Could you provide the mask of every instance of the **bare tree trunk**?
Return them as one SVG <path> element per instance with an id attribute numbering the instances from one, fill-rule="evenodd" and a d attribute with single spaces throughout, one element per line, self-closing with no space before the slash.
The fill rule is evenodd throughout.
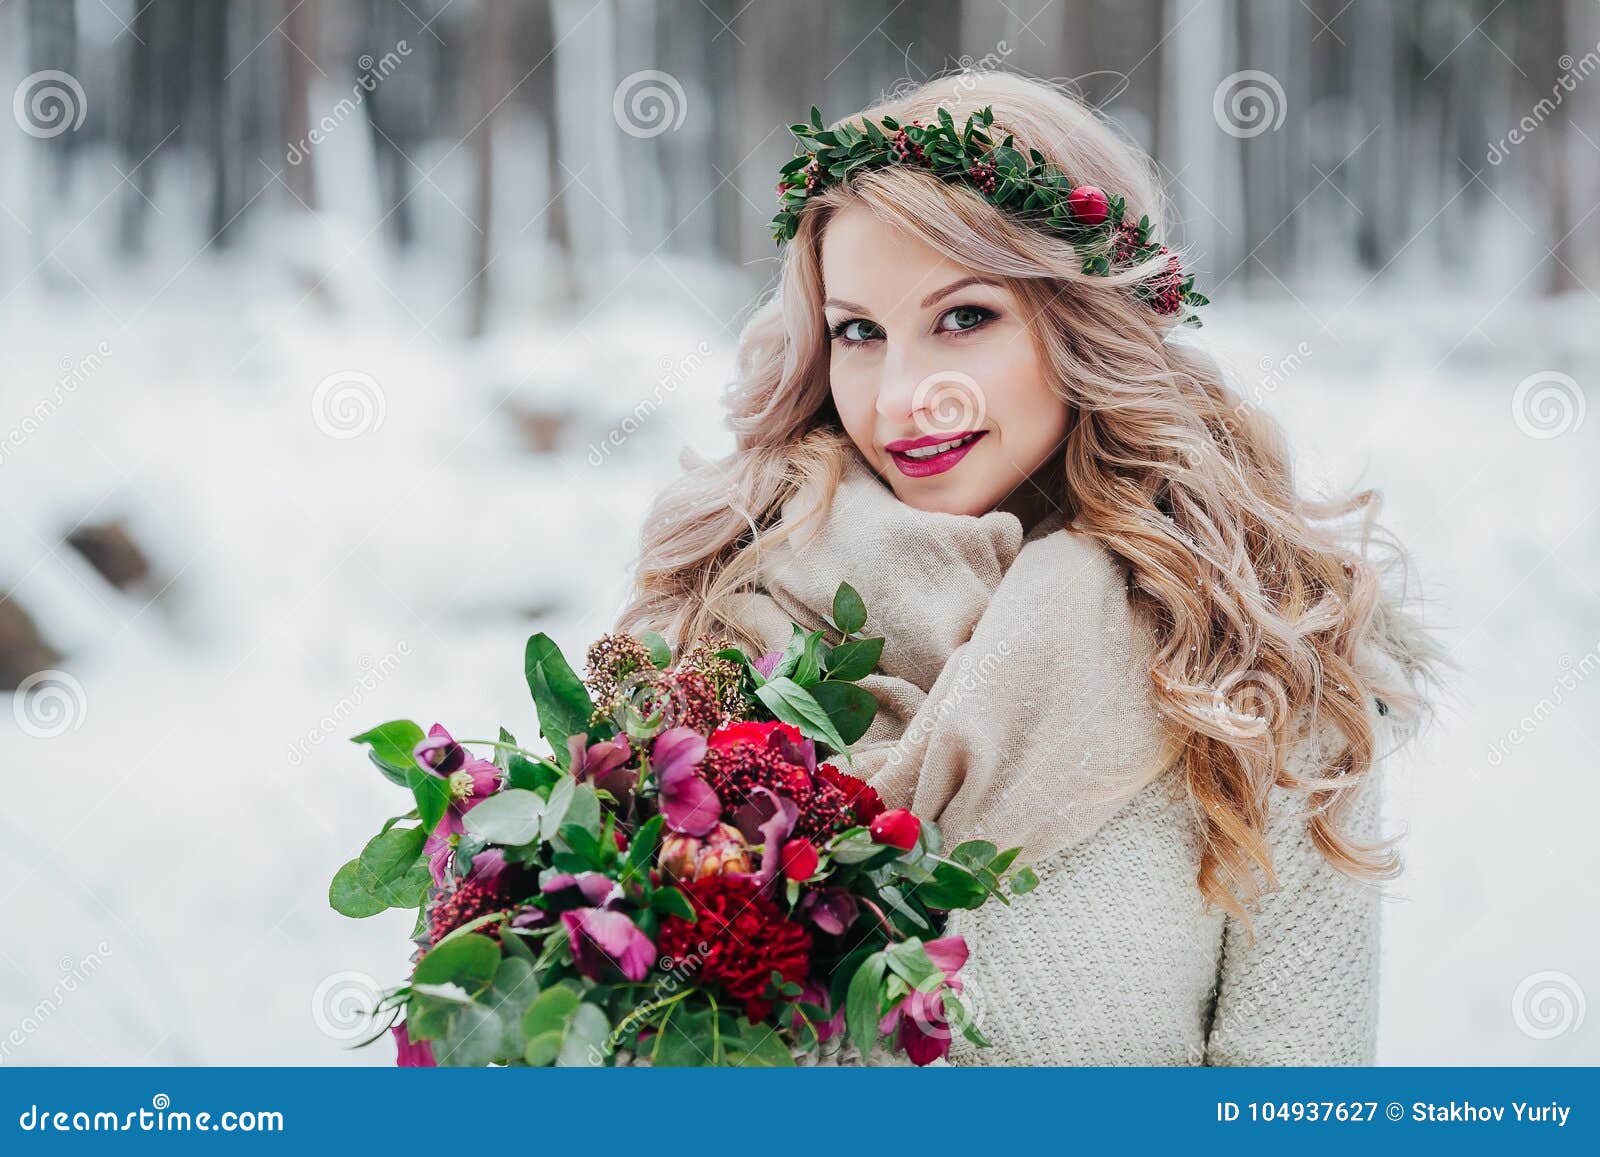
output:
<path id="1" fill-rule="evenodd" d="M 287 10 L 283 27 L 286 38 L 282 44 L 285 69 L 281 118 L 285 137 L 291 141 L 305 141 L 310 127 L 309 94 L 315 72 L 312 63 L 319 54 L 317 46 L 317 0 L 280 0 Z M 307 149 L 297 163 L 289 165 L 284 175 L 285 182 L 296 198 L 310 209 L 315 210 L 317 204 L 312 155 Z"/>
<path id="2" fill-rule="evenodd" d="M 493 134 L 496 110 L 507 95 L 505 60 L 506 41 L 510 30 L 510 7 L 506 0 L 485 0 L 478 14 L 476 59 L 478 64 L 478 120 L 472 145 L 475 187 L 472 218 L 477 228 L 473 239 L 470 270 L 472 278 L 469 303 L 468 336 L 479 337 L 486 331 L 491 299 L 490 264 L 492 257 L 493 175 Z"/>

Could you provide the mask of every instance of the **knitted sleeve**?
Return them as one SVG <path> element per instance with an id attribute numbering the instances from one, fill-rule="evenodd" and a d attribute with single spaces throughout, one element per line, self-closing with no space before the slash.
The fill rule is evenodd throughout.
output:
<path id="1" fill-rule="evenodd" d="M 1372 1065 L 1375 1058 L 1379 971 L 1380 890 L 1377 884 L 1353 878 L 1330 865 L 1312 842 L 1302 805 L 1284 789 L 1275 789 L 1267 831 L 1280 887 L 1263 898 L 1254 917 L 1255 940 L 1241 920 L 1226 918 L 1216 1001 L 1207 1040 L 1206 1065 L 1298 1066 Z M 1376 763 L 1341 826 L 1355 840 L 1368 845 L 1378 841 L 1381 784 Z"/>

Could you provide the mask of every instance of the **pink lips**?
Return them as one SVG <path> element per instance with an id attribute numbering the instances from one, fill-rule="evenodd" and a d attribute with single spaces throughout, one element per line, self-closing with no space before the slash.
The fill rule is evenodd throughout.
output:
<path id="1" fill-rule="evenodd" d="M 961 461 L 972 448 L 976 446 L 987 431 L 964 431 L 930 435 L 914 439 L 897 440 L 885 446 L 896 466 L 904 475 L 911 477 L 926 477 L 942 473 L 951 469 Z M 954 440 L 973 435 L 965 444 L 933 456 L 924 458 L 910 458 L 905 451 Z"/>

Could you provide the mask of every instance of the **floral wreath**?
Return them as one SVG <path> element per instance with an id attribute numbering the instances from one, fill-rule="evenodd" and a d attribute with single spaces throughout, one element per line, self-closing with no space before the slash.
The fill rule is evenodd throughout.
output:
<path id="1" fill-rule="evenodd" d="M 811 196 L 858 170 L 912 164 L 975 190 L 994 206 L 1065 237 L 1083 259 L 1082 273 L 1104 277 L 1166 255 L 1165 267 L 1133 287 L 1134 294 L 1160 314 L 1184 314 L 1183 323 L 1199 326 L 1200 318 L 1192 311 L 1210 300 L 1195 290 L 1193 274 L 1185 274 L 1178 256 L 1152 239 L 1148 215 L 1135 222 L 1124 219 L 1125 200 L 1090 184 L 1076 184 L 1034 148 L 1025 157 L 1008 133 L 997 146 L 986 130 L 994 123 L 992 108 L 987 106 L 970 115 L 959 131 L 949 110 L 938 107 L 936 126 L 914 121 L 904 126 L 891 117 L 826 128 L 817 107 L 812 106 L 810 123 L 789 126 L 802 151 L 783 166 L 778 189 L 782 206 L 771 223 L 775 240 L 780 246 L 796 235 L 802 210 Z"/>

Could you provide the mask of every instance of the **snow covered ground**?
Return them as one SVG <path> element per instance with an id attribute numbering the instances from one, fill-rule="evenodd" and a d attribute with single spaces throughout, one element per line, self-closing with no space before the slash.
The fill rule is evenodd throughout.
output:
<path id="1" fill-rule="evenodd" d="M 494 336 L 472 345 L 458 341 L 460 268 L 392 258 L 364 229 L 251 229 L 231 252 L 205 251 L 175 211 L 157 222 L 150 257 L 129 264 L 109 258 L 111 214 L 91 212 L 106 191 L 78 184 L 60 220 L 87 220 L 71 237 L 13 238 L 0 289 L 0 582 L 68 656 L 64 715 L 24 729 L 13 711 L 0 712 L 0 755 L 11 777 L 0 829 L 0 1063 L 389 1063 L 387 1044 L 349 1054 L 355 1002 L 404 969 L 409 914 L 349 922 L 326 908 L 327 879 L 404 800 L 345 738 L 385 718 L 443 719 L 460 735 L 536 734 L 519 667 L 524 637 L 548 629 L 572 654 L 610 622 L 649 495 L 674 473 L 680 445 L 717 455 L 731 445 L 717 408 L 749 282 L 674 259 L 613 258 L 570 301 L 539 293 L 537 277 L 512 269 Z M 1407 874 L 1388 889 L 1380 1059 L 1386 1063 L 1593 1063 L 1600 1060 L 1600 1012 L 1582 1022 L 1585 994 L 1600 996 L 1596 744 L 1600 736 L 1600 416 L 1578 423 L 1584 394 L 1600 388 L 1594 301 L 1439 297 L 1352 282 L 1315 298 L 1219 304 L 1202 335 L 1293 434 L 1308 486 L 1372 484 L 1387 494 L 1387 521 L 1413 551 L 1440 630 L 1460 669 L 1434 732 L 1389 774 L 1391 824 L 1406 829 Z M 122 520 L 153 556 L 154 580 L 128 593 L 110 587 L 61 541 L 76 524 Z M 567 422 L 560 453 L 531 454 L 522 439 L 528 413 Z M 424 220 L 451 220 L 443 191 L 419 191 Z M 58 241 L 57 257 L 23 276 Z"/>

